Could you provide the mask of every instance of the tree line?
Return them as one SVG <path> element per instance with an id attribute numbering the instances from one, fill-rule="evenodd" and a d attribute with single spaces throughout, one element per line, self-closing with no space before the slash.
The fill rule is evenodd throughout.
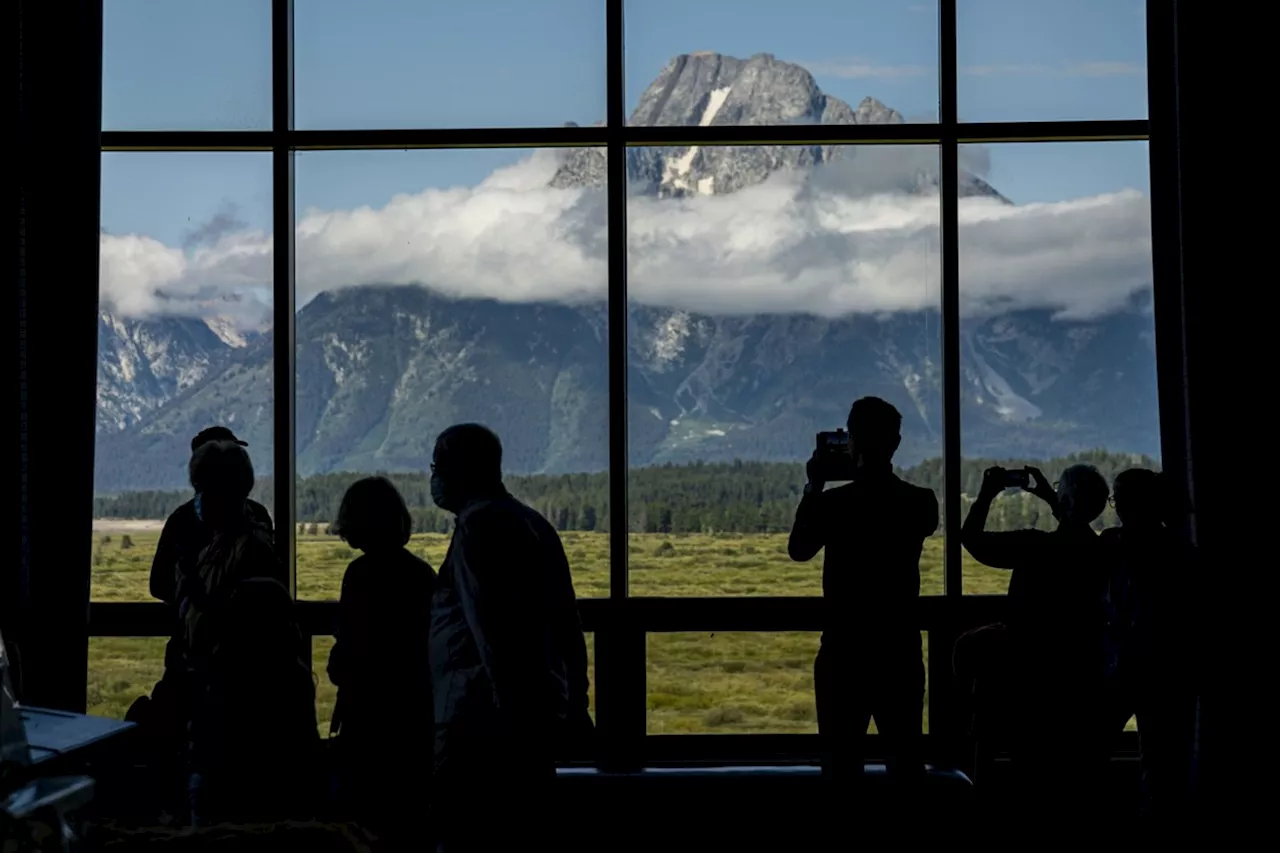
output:
<path id="1" fill-rule="evenodd" d="M 805 479 L 803 464 L 734 461 L 730 463 L 697 463 L 634 468 L 628 476 L 629 531 L 639 533 L 780 533 L 789 531 Z M 517 476 L 506 478 L 509 491 L 539 511 L 561 531 L 609 531 L 610 489 L 608 472 Z M 962 512 L 966 512 L 987 468 L 996 464 L 1011 468 L 1034 465 L 1052 479 L 1071 464 L 1093 464 L 1111 484 L 1118 473 L 1132 466 L 1159 470 L 1158 461 L 1142 455 L 1095 450 L 1048 460 L 1016 459 L 962 459 L 961 467 Z M 321 529 L 336 517 L 343 494 L 352 483 L 368 474 L 353 471 L 311 476 L 297 481 L 295 501 L 297 521 Z M 135 491 L 95 499 L 95 518 L 162 519 L 191 497 L 188 491 Z M 415 532 L 450 532 L 452 517 L 432 504 L 427 473 L 385 473 L 401 492 L 413 518 Z M 1052 528 L 1053 520 L 1041 501 L 1024 493 L 1010 492 L 994 504 L 987 529 Z M 944 464 L 939 457 L 896 471 L 903 479 L 934 491 L 942 508 L 944 499 Z M 270 477 L 259 480 L 253 496 L 271 510 L 275 492 Z M 1099 525 L 1115 525 L 1114 509 L 1108 508 Z"/>

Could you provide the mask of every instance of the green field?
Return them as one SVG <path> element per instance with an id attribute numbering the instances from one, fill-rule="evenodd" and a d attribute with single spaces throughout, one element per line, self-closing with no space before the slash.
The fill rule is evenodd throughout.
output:
<path id="1" fill-rule="evenodd" d="M 652 733 L 733 732 L 803 733 L 816 731 L 812 670 L 819 634 L 806 632 L 742 633 L 650 634 L 647 641 L 648 729 Z M 786 555 L 786 535 L 631 534 L 630 539 L 630 583 L 633 596 L 788 596 L 821 594 L 821 556 L 806 564 L 793 563 Z M 147 693 L 160 675 L 165 638 L 95 638 L 90 642 L 89 711 L 96 714 L 121 717 L 135 697 Z M 148 571 L 159 533 L 152 530 L 120 530 L 104 525 L 94 536 L 92 600 L 104 602 L 148 601 Z M 297 593 L 300 600 L 337 600 L 344 569 L 356 554 L 335 536 L 302 534 L 297 537 Z M 608 534 L 566 531 L 562 536 L 580 599 L 608 595 Z M 1010 575 L 978 565 L 966 556 L 963 568 L 965 593 L 1004 593 Z M 315 637 L 312 644 L 320 718 L 327 722 L 336 692 L 323 673 L 333 638 Z M 942 594 L 942 537 L 928 539 L 922 562 L 922 595 Z M 449 541 L 445 534 L 416 535 L 410 547 L 434 566 L 441 564 Z"/>

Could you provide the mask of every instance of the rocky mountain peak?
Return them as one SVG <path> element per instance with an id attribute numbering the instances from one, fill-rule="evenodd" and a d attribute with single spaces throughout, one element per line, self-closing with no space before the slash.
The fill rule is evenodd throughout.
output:
<path id="1" fill-rule="evenodd" d="M 769 125 L 799 123 L 839 124 L 856 122 L 856 116 L 847 104 L 822 92 L 811 74 L 801 66 L 777 60 L 772 54 L 758 54 L 745 60 L 710 52 L 676 56 L 642 94 L 630 119 L 631 124 L 647 126 Z"/>
<path id="2" fill-rule="evenodd" d="M 903 124 L 903 114 L 872 97 L 864 97 L 855 109 L 842 100 L 821 91 L 810 71 L 762 52 L 746 59 L 705 51 L 674 57 L 641 95 L 628 123 L 638 126 L 733 126 L 803 124 Z M 795 145 L 790 146 L 676 147 L 631 149 L 628 153 L 628 178 L 644 193 L 659 197 L 681 197 L 729 193 L 759 183 L 780 170 L 808 168 L 855 154 L 849 146 Z M 561 188 L 603 186 L 607 179 L 606 152 L 601 148 L 567 150 L 550 186 Z M 902 189 L 909 192 L 928 191 L 937 187 L 937 170 L 904 177 Z M 962 194 L 999 195 L 979 179 L 965 175 Z"/>
<path id="3" fill-rule="evenodd" d="M 855 112 L 855 123 L 862 124 L 899 124 L 904 122 L 903 116 L 896 110 L 892 109 L 873 97 L 867 96 L 861 100 Z"/>

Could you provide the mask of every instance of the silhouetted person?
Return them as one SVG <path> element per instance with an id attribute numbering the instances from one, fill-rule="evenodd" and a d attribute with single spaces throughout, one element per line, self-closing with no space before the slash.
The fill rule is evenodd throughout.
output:
<path id="1" fill-rule="evenodd" d="M 1025 530 L 994 532 L 984 530 L 992 501 L 1009 486 L 1009 471 L 990 467 L 962 528 L 962 544 L 977 561 L 991 567 L 1012 570 L 1008 594 L 1009 674 L 1014 707 L 1010 708 L 1014 753 L 1024 784 L 1020 787 L 1030 809 L 1060 812 L 1071 804 L 1093 805 L 1106 743 L 1103 698 L 1105 663 L 1103 632 L 1106 574 L 1099 539 L 1091 526 L 1107 506 L 1109 491 L 1104 478 L 1090 465 L 1074 465 L 1065 470 L 1055 491 L 1037 468 L 1026 469 L 1035 482 L 1026 488 L 1049 505 L 1059 523 L 1055 531 Z"/>
<path id="2" fill-rule="evenodd" d="M 855 400 L 848 417 L 849 448 L 857 470 L 853 482 L 824 492 L 825 476 L 817 451 L 807 466 L 808 479 L 787 547 L 792 560 L 807 561 L 825 547 L 823 572 L 824 630 L 815 666 L 815 689 L 819 730 L 823 743 L 823 775 L 842 786 L 862 779 L 866 730 L 872 717 L 886 746 L 889 777 L 899 784 L 918 785 L 924 773 L 921 737 L 925 674 L 917 604 L 920 590 L 919 562 L 924 540 L 936 531 L 939 518 L 937 499 L 931 490 L 905 483 L 893 473 L 891 460 L 900 443 L 901 415 L 892 405 L 876 397 Z"/>
<path id="3" fill-rule="evenodd" d="M 427 629 L 436 576 L 430 565 L 406 549 L 413 529 L 410 513 L 395 486 L 382 476 L 358 480 L 344 494 L 333 531 L 363 554 L 348 565 L 342 584 L 336 640 L 328 660 L 328 676 L 339 689 L 331 729 L 337 736 L 339 800 L 360 822 L 383 834 L 396 835 L 403 819 L 417 817 L 414 810 L 428 801 L 433 749 L 431 674 L 428 659 L 429 633 Z M 393 746 L 387 732 L 402 718 L 416 721 Z"/>
<path id="4" fill-rule="evenodd" d="M 1122 471 L 1115 480 L 1115 507 L 1122 526 L 1104 531 L 1102 538 L 1111 567 L 1109 594 L 1115 661 L 1114 679 L 1119 701 L 1115 721 L 1120 725 L 1136 713 L 1141 742 L 1144 814 L 1166 825 L 1184 819 L 1190 803 L 1192 759 L 1196 709 L 1195 629 L 1190 610 L 1190 596 L 1194 594 L 1193 553 L 1165 523 L 1167 500 L 1163 476 L 1145 468 Z"/>
<path id="5" fill-rule="evenodd" d="M 556 530 L 539 514 L 512 497 L 502 484 L 501 446 L 497 436 L 482 426 L 467 423 L 444 430 L 435 443 L 431 479 L 433 501 L 456 516 L 453 538 L 440 572 L 432 607 L 431 658 L 436 723 L 434 800 L 441 850 L 505 850 L 508 838 L 537 846 L 549 821 L 557 825 L 565 818 L 540 812 L 554 780 L 557 746 L 589 733 L 587 657 L 569 566 Z"/>
<path id="6" fill-rule="evenodd" d="M 151 761 L 157 774 L 167 779 L 173 774 L 182 775 L 182 753 L 186 740 L 186 728 L 190 710 L 187 704 L 190 692 L 186 679 L 183 632 L 177 611 L 177 588 L 180 576 L 190 571 L 213 536 L 213 529 L 201 520 L 197 513 L 197 496 L 179 506 L 166 520 L 152 562 L 150 576 L 150 594 L 171 607 L 174 629 L 165 649 L 165 666 L 162 676 L 149 697 L 141 697 L 130 709 L 125 718 L 138 723 L 152 750 Z M 237 438 L 231 430 L 223 426 L 214 426 L 203 430 L 191 439 L 192 456 L 209 443 L 223 441 L 246 447 L 246 443 Z M 246 511 L 252 522 L 270 534 L 272 530 L 272 521 L 265 508 L 257 502 L 245 499 Z"/>
<path id="7" fill-rule="evenodd" d="M 244 448 L 231 441 L 216 441 L 200 446 L 190 462 L 190 480 L 198 496 L 196 507 L 199 520 L 211 530 L 211 539 L 187 572 L 180 575 L 176 595 L 184 629 L 183 642 L 191 707 L 187 753 L 192 822 L 199 825 L 231 821 L 254 821 L 306 816 L 313 791 L 318 736 L 314 704 L 315 688 L 308 660 L 309 648 L 295 623 L 285 568 L 276 555 L 270 535 L 254 522 L 245 503 L 255 481 L 252 466 Z"/>
<path id="8" fill-rule="evenodd" d="M 197 510 L 197 497 L 193 497 L 173 511 L 165 522 L 152 563 L 150 578 L 151 596 L 176 607 L 176 590 L 180 574 L 193 563 L 212 537 L 212 530 L 200 520 Z M 231 430 L 222 426 L 214 426 L 201 431 L 190 442 L 193 456 L 201 446 L 214 441 L 228 441 L 242 447 L 248 447 L 246 443 L 237 438 Z M 250 518 L 269 533 L 273 530 L 272 520 L 266 509 L 259 503 L 246 497 L 246 508 Z"/>

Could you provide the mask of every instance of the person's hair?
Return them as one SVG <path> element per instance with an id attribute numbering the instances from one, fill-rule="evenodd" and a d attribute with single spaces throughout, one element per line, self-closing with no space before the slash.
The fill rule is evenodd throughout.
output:
<path id="1" fill-rule="evenodd" d="M 1105 479 L 1093 465 L 1077 464 L 1069 467 L 1062 473 L 1060 480 L 1059 501 L 1066 514 L 1090 523 L 1100 516 L 1106 507 L 1110 491 Z"/>
<path id="2" fill-rule="evenodd" d="M 1166 514 L 1167 502 L 1163 486 L 1163 477 L 1153 470 L 1142 468 L 1131 468 L 1119 473 L 1115 479 L 1115 495 L 1117 499 L 1117 511 L 1131 517 L 1144 516 L 1150 519 L 1163 521 Z"/>
<path id="3" fill-rule="evenodd" d="M 894 406 L 881 398 L 868 396 L 855 400 L 851 407 L 847 420 L 847 428 L 855 444 L 861 451 L 875 455 L 891 457 L 900 438 L 902 415 Z"/>
<path id="4" fill-rule="evenodd" d="M 254 470 L 248 453 L 239 445 L 231 441 L 216 441 L 203 444 L 196 449 L 190 460 L 188 473 L 191 486 L 198 492 L 214 494 L 234 498 L 247 498 L 255 483 Z"/>
<path id="5" fill-rule="evenodd" d="M 412 530 L 412 519 L 403 497 L 389 480 L 379 475 L 362 479 L 352 484 L 343 496 L 332 531 L 353 547 L 362 550 L 402 547 L 410 541 Z"/>
<path id="6" fill-rule="evenodd" d="M 473 422 L 449 427 L 441 433 L 436 442 L 436 465 L 445 460 L 450 474 L 468 479 L 480 485 L 487 485 L 501 482 L 502 445 L 497 435 L 485 426 Z"/>

